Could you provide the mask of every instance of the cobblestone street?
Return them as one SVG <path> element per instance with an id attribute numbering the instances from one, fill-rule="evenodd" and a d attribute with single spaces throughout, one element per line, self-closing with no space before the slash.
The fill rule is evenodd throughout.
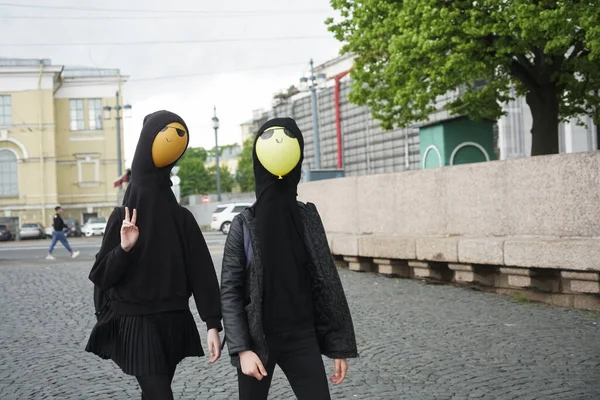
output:
<path id="1" fill-rule="evenodd" d="M 470 399 L 600 399 L 600 322 L 597 314 L 536 304 L 518 303 L 506 297 L 447 286 L 430 285 L 417 281 L 394 279 L 342 270 L 341 274 L 353 314 L 361 358 L 352 361 L 347 381 L 331 390 L 333 399 Z M 0 260 L 0 399 L 139 399 L 139 390 L 134 378 L 122 374 L 112 362 L 101 360 L 83 350 L 95 320 L 92 302 L 92 284 L 86 279 L 93 259 L 87 253 L 80 259 L 48 262 L 42 259 Z M 186 359 L 179 367 L 173 383 L 176 399 L 235 399 L 237 394 L 236 374 L 226 355 L 214 366 L 209 366 L 207 359 Z M 294 399 L 281 371 L 277 369 L 270 399 Z M 214 251 L 216 264 L 220 264 L 221 253 Z M 332 373 L 332 361 L 326 360 L 328 374 Z M 205 340 L 203 325 L 200 332 Z"/>

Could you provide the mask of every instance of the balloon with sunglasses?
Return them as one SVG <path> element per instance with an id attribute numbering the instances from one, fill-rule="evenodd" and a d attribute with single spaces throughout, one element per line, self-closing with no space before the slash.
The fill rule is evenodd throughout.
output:
<path id="1" fill-rule="evenodd" d="M 258 159 L 267 171 L 281 179 L 292 171 L 296 166 L 300 160 L 301 154 L 300 145 L 298 140 L 293 133 L 283 127 L 274 126 L 267 129 L 261 134 L 256 143 L 256 152 Z"/>

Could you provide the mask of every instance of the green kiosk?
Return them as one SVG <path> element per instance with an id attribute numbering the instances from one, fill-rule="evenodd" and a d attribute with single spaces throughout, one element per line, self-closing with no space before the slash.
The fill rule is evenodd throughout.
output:
<path id="1" fill-rule="evenodd" d="M 473 121 L 463 116 L 446 120 L 438 121 L 420 127 L 420 141 L 421 165 L 422 169 L 489 161 L 494 159 L 494 135 L 493 130 L 494 122 L 489 120 Z"/>

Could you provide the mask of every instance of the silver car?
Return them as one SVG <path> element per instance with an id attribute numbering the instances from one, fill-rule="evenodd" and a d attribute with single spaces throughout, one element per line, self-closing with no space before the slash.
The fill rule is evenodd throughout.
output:
<path id="1" fill-rule="evenodd" d="M 39 223 L 26 223 L 21 226 L 19 233 L 21 239 L 41 239 L 45 238 L 45 231 L 43 226 Z"/>

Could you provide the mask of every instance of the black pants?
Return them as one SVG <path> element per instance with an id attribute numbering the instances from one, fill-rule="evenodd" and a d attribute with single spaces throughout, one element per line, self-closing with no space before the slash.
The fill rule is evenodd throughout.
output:
<path id="1" fill-rule="evenodd" d="M 330 396 L 327 379 L 315 332 L 312 330 L 307 332 L 303 332 L 271 335 L 266 338 L 269 350 L 269 359 L 265 368 L 268 375 L 260 381 L 253 377 L 245 375 L 238 369 L 239 400 L 267 400 L 274 371 L 276 365 L 280 366 L 287 378 L 298 400 L 330 400 Z"/>
<path id="2" fill-rule="evenodd" d="M 142 400 L 174 400 L 171 385 L 176 369 L 176 365 L 169 368 L 169 375 L 159 376 L 138 376 L 136 377 L 142 391 Z"/>

